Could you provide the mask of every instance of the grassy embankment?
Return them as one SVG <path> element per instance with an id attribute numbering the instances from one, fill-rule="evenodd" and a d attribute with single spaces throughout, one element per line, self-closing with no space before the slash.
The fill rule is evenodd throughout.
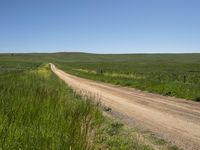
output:
<path id="1" fill-rule="evenodd" d="M 31 62 L 12 62 L 1 61 L 0 68 L 0 148 L 3 149 L 75 149 L 109 149 L 151 149 L 150 147 L 143 144 L 132 134 L 128 133 L 121 123 L 110 121 L 104 117 L 98 107 L 87 100 L 82 98 L 76 94 L 53 74 L 52 73 L 47 65 L 43 65 L 41 66 L 39 62 L 35 63 Z"/>

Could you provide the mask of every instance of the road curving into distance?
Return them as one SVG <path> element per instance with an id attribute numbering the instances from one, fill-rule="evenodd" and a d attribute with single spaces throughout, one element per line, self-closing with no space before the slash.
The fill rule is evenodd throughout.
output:
<path id="1" fill-rule="evenodd" d="M 104 105 L 111 108 L 113 113 L 117 117 L 131 126 L 136 126 L 141 128 L 146 129 L 152 132 L 158 136 L 166 140 L 171 142 L 181 148 L 191 150 L 200 150 L 200 103 L 185 100 L 172 97 L 167 97 L 159 95 L 141 91 L 130 88 L 122 87 L 117 86 L 103 83 L 96 82 L 91 80 L 85 79 L 71 75 L 57 68 L 54 64 L 50 64 L 52 71 L 61 79 L 77 92 L 90 97 L 95 100 L 99 101 Z"/>

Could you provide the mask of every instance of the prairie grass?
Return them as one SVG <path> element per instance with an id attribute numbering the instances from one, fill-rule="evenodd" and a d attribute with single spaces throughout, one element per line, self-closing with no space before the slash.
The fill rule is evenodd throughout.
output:
<path id="1" fill-rule="evenodd" d="M 151 149 L 151 147 L 139 142 L 136 137 L 132 136 L 130 138 L 128 132 L 124 133 L 123 125 L 112 121 L 104 117 L 98 107 L 90 101 L 79 96 L 75 93 L 53 74 L 50 70 L 48 64 L 37 65 L 39 64 L 23 64 L 20 70 L 16 71 L 15 69 L 0 72 L 0 149 L 6 150 L 27 149 L 40 149 L 42 150 L 49 149 L 84 150 L 97 149 L 113 149 L 120 150 L 139 149 L 137 150 Z M 14 68 L 14 64 L 9 68 Z"/>
<path id="2" fill-rule="evenodd" d="M 167 96 L 173 96 L 190 100 L 199 101 L 200 89 L 200 83 L 199 78 L 200 80 L 200 75 L 196 73 L 196 74 L 197 75 L 188 73 L 186 76 L 188 79 L 188 81 L 184 81 L 184 77 L 181 73 L 177 73 L 177 78 L 173 79 L 170 74 L 166 74 L 159 76 L 159 72 L 158 74 L 154 73 L 143 74 L 137 73 L 131 73 L 131 72 L 126 75 L 118 73 L 110 73 L 109 71 L 105 71 L 105 73 L 100 74 L 96 74 L 88 72 L 88 73 L 80 71 L 76 71 L 68 69 L 64 69 L 68 72 L 77 76 L 94 80 L 123 86 L 130 87 L 154 93 L 156 93 Z M 67 67 L 62 67 L 65 68 Z"/>
<path id="3" fill-rule="evenodd" d="M 23 72 L 11 73 L 7 76 L 1 75 L 0 79 L 0 147 L 3 149 L 73 149 L 92 149 L 94 145 L 93 139 L 95 136 L 95 130 L 93 130 L 94 126 L 97 127 L 101 122 L 102 116 L 97 107 L 92 106 L 89 102 L 74 94 L 72 90 L 68 88 L 60 81 L 45 67 L 41 70 L 40 68 L 34 72 Z M 43 77 L 41 74 L 42 71 Z"/>
<path id="4" fill-rule="evenodd" d="M 168 96 L 174 96 L 191 100 L 199 101 L 200 91 L 200 54 L 99 54 L 77 53 L 41 53 L 36 54 L 0 54 L 0 74 L 3 70 L 5 72 L 13 69 L 12 67 L 13 65 L 18 66 L 13 70 L 19 71 L 24 68 L 29 69 L 37 64 L 45 62 L 45 63 L 50 62 L 56 64 L 60 68 L 72 74 L 82 77 L 90 79 L 119 85 L 124 86 L 132 87 L 143 90 Z"/>
<path id="5" fill-rule="evenodd" d="M 99 61 L 101 60 L 96 61 L 80 62 L 77 59 L 77 62 L 57 62 L 57 65 L 62 69 L 72 74 L 82 77 L 98 81 L 105 82 L 118 85 L 132 87 L 138 89 L 160 94 L 168 96 L 173 96 L 190 100 L 198 101 L 200 93 L 200 58 L 200 54 L 189 54 L 169 55 L 165 54 L 161 55 L 156 54 L 154 55 L 112 55 L 112 58 L 109 54 L 103 57 L 106 58 L 110 56 L 110 60 L 104 61 L 106 60 Z"/>

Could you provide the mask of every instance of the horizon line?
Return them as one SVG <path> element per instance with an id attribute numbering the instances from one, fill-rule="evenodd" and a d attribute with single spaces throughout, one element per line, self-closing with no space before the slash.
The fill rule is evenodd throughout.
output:
<path id="1" fill-rule="evenodd" d="M 64 53 L 78 53 L 93 54 L 200 54 L 200 52 L 130 52 L 120 53 L 122 52 L 118 53 L 104 53 L 92 52 L 76 51 L 61 51 L 49 52 L 43 51 L 45 52 L 36 52 L 32 51 L 34 52 L 0 52 L 0 54 L 49 54 Z"/>

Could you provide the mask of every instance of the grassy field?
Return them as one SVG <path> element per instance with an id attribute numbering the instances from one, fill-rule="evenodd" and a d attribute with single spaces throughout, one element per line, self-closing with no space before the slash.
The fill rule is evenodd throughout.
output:
<path id="1" fill-rule="evenodd" d="M 55 61 L 59 67 L 63 69 L 72 74 L 82 77 L 95 80 L 114 84 L 118 85 L 131 87 L 143 90 L 168 96 L 173 96 L 187 99 L 196 101 L 200 101 L 200 54 L 166 54 L 146 55 L 142 54 L 134 55 L 93 55 L 85 54 L 81 57 L 78 55 L 77 57 L 73 56 L 73 60 L 71 60 L 70 56 L 66 57 L 65 61 Z"/>
<path id="2" fill-rule="evenodd" d="M 85 99 L 82 98 L 76 94 L 52 73 L 49 68 L 48 64 L 41 62 L 45 62 L 45 58 L 40 59 L 36 56 L 20 56 L 18 57 L 3 55 L 0 60 L 0 149 L 10 150 L 15 149 L 73 149 L 77 150 L 94 149 L 104 149 L 123 150 L 136 149 L 141 150 L 152 149 L 151 147 L 139 141 L 137 137 L 120 123 L 109 119 L 103 116 L 99 107 Z"/>
<path id="3" fill-rule="evenodd" d="M 100 54 L 74 53 L 56 53 L 52 54 L 8 54 L 0 55 L 0 59 L 3 61 L 9 60 L 11 66 L 12 64 L 27 63 L 33 63 L 50 62 L 54 63 L 61 68 L 70 73 L 78 76 L 95 80 L 119 85 L 124 86 L 132 87 L 143 90 L 168 96 L 174 96 L 187 99 L 196 101 L 200 101 L 200 54 L 120 54 L 116 55 L 112 54 L 108 55 Z M 3 69 L 4 64 L 0 64 L 0 69 Z"/>
<path id="4" fill-rule="evenodd" d="M 94 104 L 76 94 L 53 74 L 49 69 L 48 62 L 54 63 L 60 68 L 72 74 L 83 77 L 99 81 L 125 86 L 132 87 L 164 95 L 180 97 L 198 101 L 200 93 L 200 54 L 183 54 L 171 55 L 167 54 L 147 55 L 103 55 L 80 53 L 58 53 L 54 54 L 0 54 L 0 148 L 3 149 L 93 149 L 104 149 L 123 150 L 136 149 L 140 150 L 153 148 L 144 142 L 140 141 L 135 133 L 126 128 L 123 124 L 109 119 L 102 115 L 102 110 Z M 167 149 L 178 149 L 172 146 Z M 158 140 L 157 144 L 163 143 Z"/>

